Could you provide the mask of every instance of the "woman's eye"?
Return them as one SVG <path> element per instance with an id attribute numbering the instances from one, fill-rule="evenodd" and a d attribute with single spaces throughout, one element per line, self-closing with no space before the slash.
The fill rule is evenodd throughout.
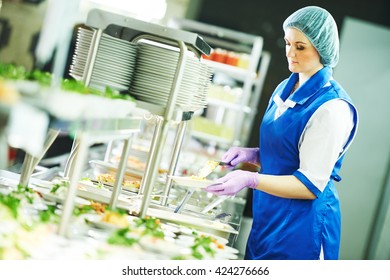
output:
<path id="1" fill-rule="evenodd" d="M 302 46 L 297 46 L 297 48 L 296 46 L 297 50 L 302 50 L 306 49 Z"/>

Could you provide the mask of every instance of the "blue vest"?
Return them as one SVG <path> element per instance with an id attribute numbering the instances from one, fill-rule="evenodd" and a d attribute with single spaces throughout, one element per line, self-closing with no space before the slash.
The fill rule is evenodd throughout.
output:
<path id="1" fill-rule="evenodd" d="M 338 174 L 345 154 L 341 154 L 334 167 L 328 183 L 323 192 L 317 189 L 299 170 L 300 163 L 298 145 L 301 136 L 310 118 L 319 107 L 326 102 L 333 99 L 342 99 L 348 102 L 354 113 L 354 126 L 344 150 L 345 151 L 352 141 L 356 132 L 358 120 L 357 111 L 350 98 L 345 91 L 336 81 L 332 80 L 332 68 L 324 67 L 303 84 L 291 97 L 296 104 L 293 108 L 289 108 L 276 121 L 274 117 L 277 107 L 273 100 L 274 95 L 279 95 L 284 102 L 288 98 L 298 78 L 298 74 L 294 73 L 277 87 L 272 96 L 260 127 L 260 159 L 261 169 L 260 173 L 274 175 L 294 175 L 306 185 L 318 198 L 312 200 L 280 198 L 258 190 L 253 191 L 253 223 L 247 246 L 245 259 L 319 259 L 322 244 L 325 259 L 338 259 L 339 254 L 340 234 L 341 221 L 338 194 L 333 182 L 342 180 Z M 330 86 L 323 87 L 330 81 Z"/>

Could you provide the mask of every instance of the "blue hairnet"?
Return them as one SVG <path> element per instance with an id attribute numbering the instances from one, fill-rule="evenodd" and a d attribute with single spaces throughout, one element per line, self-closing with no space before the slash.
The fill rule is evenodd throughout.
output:
<path id="1" fill-rule="evenodd" d="M 302 32 L 310 41 L 317 50 L 320 56 L 320 62 L 325 66 L 335 67 L 337 65 L 339 58 L 339 39 L 337 27 L 335 21 L 330 13 L 324 9 L 316 6 L 308 6 L 298 10 L 289 16 L 283 23 L 283 29 L 291 28 L 295 28 Z"/>

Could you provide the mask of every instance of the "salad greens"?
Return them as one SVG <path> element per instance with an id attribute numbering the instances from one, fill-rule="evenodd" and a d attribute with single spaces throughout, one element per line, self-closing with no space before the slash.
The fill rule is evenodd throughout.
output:
<path id="1" fill-rule="evenodd" d="M 16 190 L 14 190 L 7 194 L 0 193 L 0 203 L 9 209 L 11 214 L 14 219 L 19 219 L 19 210 L 24 200 L 29 204 L 33 204 L 35 199 L 36 193 L 33 189 L 27 186 L 18 185 Z M 56 207 L 54 206 L 47 206 L 48 209 L 40 210 L 38 214 L 41 222 L 47 222 L 51 221 L 53 216 L 53 219 L 58 219 L 58 215 L 55 213 Z"/>
<path id="2" fill-rule="evenodd" d="M 203 251 L 207 253 L 212 256 L 214 256 L 215 252 L 212 248 L 211 245 L 213 242 L 213 238 L 210 236 L 200 236 L 195 238 L 194 244 L 195 245 L 191 246 L 192 252 L 192 256 L 197 259 L 203 259 L 204 257 L 201 251 Z"/>
<path id="3" fill-rule="evenodd" d="M 46 72 L 36 69 L 29 71 L 23 66 L 18 66 L 11 64 L 6 64 L 0 63 L 0 78 L 12 80 L 23 80 L 34 81 L 38 82 L 42 86 L 50 86 L 53 77 L 50 72 Z M 108 87 L 107 86 L 104 92 L 85 86 L 82 82 L 72 79 L 61 79 L 61 88 L 64 90 L 71 91 L 83 94 L 91 94 L 100 96 L 112 99 L 134 100 L 134 98 L 127 94 L 123 94 Z"/>
<path id="4" fill-rule="evenodd" d="M 69 182 L 67 181 L 61 181 L 57 183 L 54 183 L 50 191 L 50 193 L 54 194 L 57 193 L 58 190 L 62 187 L 69 187 Z"/>
<path id="5" fill-rule="evenodd" d="M 135 228 L 141 228 L 142 230 L 140 237 L 141 238 L 144 236 L 151 236 L 156 238 L 163 239 L 164 238 L 164 234 L 161 229 L 161 224 L 159 219 L 148 217 L 143 218 L 139 218 L 135 220 Z M 107 241 L 109 244 L 118 245 L 131 246 L 135 244 L 139 241 L 139 238 L 131 237 L 130 234 L 133 230 L 129 227 L 125 227 L 115 231 L 110 236 Z"/>
<path id="6" fill-rule="evenodd" d="M 58 221 L 59 219 L 59 215 L 56 213 L 57 207 L 53 205 L 48 205 L 46 210 L 43 210 L 39 212 L 39 217 L 41 222 L 46 223 L 47 223 L 53 220 Z"/>
<path id="7" fill-rule="evenodd" d="M 138 239 L 131 237 L 128 236 L 129 231 L 130 232 L 129 228 L 123 228 L 113 232 L 113 233 L 108 239 L 107 241 L 109 244 L 116 245 L 128 246 L 129 247 L 137 243 L 138 241 Z"/>
<path id="8" fill-rule="evenodd" d="M 159 238 L 164 238 L 164 234 L 162 230 L 161 229 L 161 224 L 159 219 L 151 217 L 146 217 L 144 218 L 140 218 L 135 220 L 135 223 L 137 228 L 144 227 L 144 230 L 142 235 L 148 235 Z"/>
<path id="9" fill-rule="evenodd" d="M 15 217 L 15 220 L 18 216 L 18 209 L 21 201 L 20 198 L 15 197 L 12 193 L 11 193 L 7 195 L 0 193 L 0 204 L 2 204 L 7 207 L 10 211 L 14 219 Z"/>

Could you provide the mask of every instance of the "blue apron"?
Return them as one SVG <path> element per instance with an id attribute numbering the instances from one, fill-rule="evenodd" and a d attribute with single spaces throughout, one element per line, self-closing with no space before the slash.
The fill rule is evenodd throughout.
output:
<path id="1" fill-rule="evenodd" d="M 340 156 L 334 167 L 328 183 L 323 192 L 318 189 L 298 170 L 300 165 L 298 145 L 301 136 L 310 118 L 319 107 L 326 102 L 333 99 L 342 99 L 348 102 L 354 113 L 354 126 L 344 150 L 352 141 L 356 132 L 358 117 L 356 109 L 348 95 L 336 81 L 332 80 L 332 68 L 324 67 L 303 84 L 290 98 L 296 103 L 294 107 L 287 109 L 276 121 L 274 117 L 277 107 L 273 100 L 274 95 L 279 95 L 284 102 L 288 97 L 298 79 L 298 74 L 294 73 L 277 87 L 272 96 L 260 127 L 260 159 L 261 169 L 260 173 L 274 175 L 294 175 L 306 185 L 317 197 L 313 200 L 280 198 L 258 190 L 253 191 L 253 225 L 249 236 L 246 250 L 245 259 L 319 259 L 322 245 L 325 259 L 338 259 L 339 251 L 341 219 L 338 194 L 333 182 L 342 180 L 338 174 L 344 155 Z M 323 87 L 329 82 L 330 86 Z"/>

